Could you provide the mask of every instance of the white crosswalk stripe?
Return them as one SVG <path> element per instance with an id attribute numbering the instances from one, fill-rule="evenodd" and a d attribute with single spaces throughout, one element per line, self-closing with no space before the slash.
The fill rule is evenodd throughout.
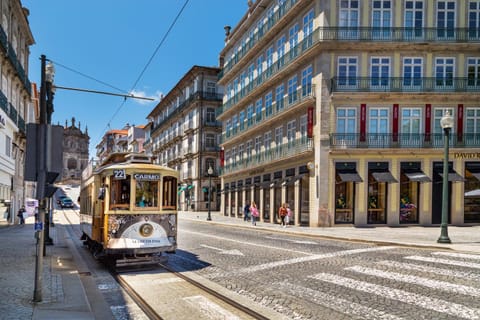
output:
<path id="1" fill-rule="evenodd" d="M 410 292 L 381 285 L 374 284 L 349 278 L 327 273 L 320 273 L 308 277 L 321 281 L 326 282 L 345 287 L 350 289 L 380 296 L 412 305 L 457 317 L 474 320 L 475 319 L 480 319 L 480 309 L 476 308 L 473 308 L 459 304 Z"/>
<path id="2" fill-rule="evenodd" d="M 411 270 L 440 275 L 445 276 L 455 277 L 469 280 L 480 281 L 480 274 L 475 274 L 467 272 L 460 271 L 434 267 L 421 265 L 410 263 L 405 263 L 394 261 L 390 261 L 386 260 L 378 262 L 378 264 L 390 267 L 395 267 L 404 270 Z"/>
<path id="3" fill-rule="evenodd" d="M 273 283 L 273 285 L 286 294 L 294 295 L 302 299 L 308 300 L 317 304 L 350 316 L 359 317 L 363 319 L 394 320 L 402 320 L 403 318 L 389 314 L 383 311 L 372 308 L 353 302 L 330 295 L 302 286 L 294 285 L 287 282 Z"/>
<path id="4" fill-rule="evenodd" d="M 480 255 L 468 254 L 453 252 L 433 252 L 432 255 L 437 255 L 449 257 L 458 258 L 468 259 L 475 260 L 479 260 L 480 262 Z"/>
<path id="5" fill-rule="evenodd" d="M 406 283 L 414 284 L 438 290 L 456 293 L 476 297 L 480 297 L 480 289 L 472 287 L 461 285 L 453 284 L 448 282 L 429 279 L 422 277 L 411 275 L 405 275 L 401 273 L 394 272 L 384 271 L 378 269 L 370 268 L 359 266 L 349 267 L 344 269 L 346 270 L 353 271 L 359 273 L 383 278 Z"/>
<path id="6" fill-rule="evenodd" d="M 406 259 L 425 262 L 429 262 L 442 264 L 458 266 L 472 268 L 476 269 L 480 269 L 480 263 L 476 263 L 463 261 L 458 261 L 447 259 L 436 258 L 419 256 L 409 256 L 403 258 Z"/>

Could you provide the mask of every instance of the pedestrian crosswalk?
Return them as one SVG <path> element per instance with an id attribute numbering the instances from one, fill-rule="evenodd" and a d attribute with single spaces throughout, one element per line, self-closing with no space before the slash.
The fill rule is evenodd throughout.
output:
<path id="1" fill-rule="evenodd" d="M 309 285 L 304 287 L 294 286 L 284 282 L 276 284 L 285 291 L 300 294 L 302 298 L 336 311 L 355 318 L 368 319 L 393 319 L 430 318 L 439 318 L 480 319 L 480 255 L 451 252 L 433 252 L 428 254 L 411 256 L 403 256 L 402 261 L 384 260 L 366 265 L 357 265 L 349 266 L 334 272 L 322 272 L 307 276 L 308 283 L 314 280 L 313 288 Z M 350 292 L 352 296 L 352 302 L 348 299 L 344 292 Z M 337 297 L 330 292 L 343 293 Z M 328 293 L 322 292 L 322 288 L 328 288 Z M 360 302 L 355 292 L 360 293 L 361 297 Z"/>

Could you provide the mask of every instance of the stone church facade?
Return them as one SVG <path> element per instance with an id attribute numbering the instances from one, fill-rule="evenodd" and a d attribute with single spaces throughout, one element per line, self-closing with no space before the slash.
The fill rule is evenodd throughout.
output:
<path id="1" fill-rule="evenodd" d="M 82 132 L 80 122 L 78 122 L 78 128 L 75 122 L 75 118 L 73 116 L 70 127 L 65 121 L 63 144 L 63 170 L 61 180 L 63 182 L 79 182 L 81 179 L 81 174 L 84 168 L 88 165 L 89 155 L 89 142 L 90 138 L 88 135 L 88 128 L 86 127 L 84 132 Z"/>

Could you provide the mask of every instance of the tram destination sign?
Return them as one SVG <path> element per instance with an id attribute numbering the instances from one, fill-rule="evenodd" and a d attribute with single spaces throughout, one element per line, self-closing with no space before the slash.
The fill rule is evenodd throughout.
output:
<path id="1" fill-rule="evenodd" d="M 140 181 L 156 181 L 160 180 L 160 175 L 158 174 L 139 173 L 137 173 L 135 174 L 134 175 L 134 179 Z"/>

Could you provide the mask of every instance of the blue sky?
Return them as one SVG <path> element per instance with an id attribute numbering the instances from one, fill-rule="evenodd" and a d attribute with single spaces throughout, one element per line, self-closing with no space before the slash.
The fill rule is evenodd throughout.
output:
<path id="1" fill-rule="evenodd" d="M 156 97 L 162 93 L 166 94 L 193 65 L 218 66 L 219 52 L 223 49 L 225 36 L 224 25 L 235 27 L 247 10 L 247 0 L 189 0 L 178 19 L 161 46 L 159 45 L 187 0 L 21 0 L 23 6 L 30 10 L 29 22 L 35 41 L 30 53 L 29 79 L 33 82 L 40 83 L 40 57 L 43 53 L 56 64 L 54 83 L 60 86 L 128 94 L 133 88 L 135 94 Z M 64 125 L 67 119 L 70 126 L 72 116 L 80 123 L 83 131 L 87 125 L 90 138 L 90 158 L 95 156 L 95 147 L 108 129 L 120 129 L 127 123 L 138 125 L 147 123 L 146 117 L 159 101 L 149 102 L 119 97 L 58 89 L 55 95 L 52 123 Z M 158 46 L 159 48 L 145 72 L 139 77 Z"/>

